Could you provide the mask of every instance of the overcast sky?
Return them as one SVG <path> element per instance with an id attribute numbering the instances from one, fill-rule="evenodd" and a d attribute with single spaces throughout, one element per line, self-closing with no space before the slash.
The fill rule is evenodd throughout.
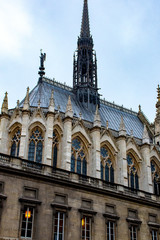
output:
<path id="1" fill-rule="evenodd" d="M 98 63 L 98 84 L 101 89 L 100 92 L 107 101 L 114 102 L 119 105 L 138 111 L 138 105 L 141 104 L 142 110 L 152 123 L 154 120 L 156 111 L 155 106 L 157 94 L 156 89 L 159 82 L 160 84 L 160 0 L 89 0 L 89 10 L 91 31 L 94 41 L 94 47 L 97 53 Z M 28 86 L 32 89 L 37 83 L 38 79 L 39 57 L 41 48 L 48 55 L 45 64 L 47 77 L 54 78 L 60 82 L 66 82 L 66 84 L 72 86 L 73 63 L 73 54 L 76 49 L 77 43 L 77 38 L 80 32 L 83 4 L 83 0 L 0 0 L 0 105 L 7 90 L 9 101 L 9 108 L 15 107 L 17 99 L 22 100 L 24 97 Z"/>

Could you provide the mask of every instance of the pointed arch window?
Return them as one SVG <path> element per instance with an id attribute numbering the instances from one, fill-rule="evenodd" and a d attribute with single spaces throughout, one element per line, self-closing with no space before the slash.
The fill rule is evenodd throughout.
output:
<path id="1" fill-rule="evenodd" d="M 106 181 L 109 182 L 114 183 L 114 172 L 113 161 L 111 157 L 111 155 L 106 147 L 102 147 L 101 150 L 100 155 L 101 153 L 101 179 Z"/>
<path id="2" fill-rule="evenodd" d="M 87 162 L 86 153 L 84 145 L 80 139 L 78 138 L 74 138 L 76 139 L 73 139 L 72 143 L 72 147 L 71 164 L 71 170 L 72 172 L 76 172 L 80 174 L 87 175 Z"/>
<path id="3" fill-rule="evenodd" d="M 10 155 L 13 156 L 18 157 L 19 155 L 20 141 L 21 137 L 21 133 L 20 129 L 17 129 L 15 132 L 13 137 L 11 141 L 11 148 Z"/>
<path id="4" fill-rule="evenodd" d="M 128 172 L 128 186 L 132 188 L 133 189 L 134 189 L 138 190 L 139 188 L 139 181 L 137 169 L 136 161 L 131 154 L 128 154 L 127 156 Z"/>
<path id="5" fill-rule="evenodd" d="M 57 165 L 58 156 L 59 142 L 59 137 L 57 131 L 54 130 L 53 133 L 52 148 L 52 155 L 53 167 L 55 167 L 56 169 Z"/>
<path id="6" fill-rule="evenodd" d="M 33 161 L 38 163 L 42 163 L 43 144 L 44 139 L 43 138 L 41 129 L 38 127 L 36 127 L 32 132 L 30 137 L 29 140 L 29 145 L 28 156 L 28 160 Z"/>
<path id="7" fill-rule="evenodd" d="M 160 195 L 160 186 L 158 181 L 160 176 L 158 167 L 157 166 L 154 161 L 151 161 L 151 171 L 152 175 L 153 189 L 154 194 L 159 195 Z"/>

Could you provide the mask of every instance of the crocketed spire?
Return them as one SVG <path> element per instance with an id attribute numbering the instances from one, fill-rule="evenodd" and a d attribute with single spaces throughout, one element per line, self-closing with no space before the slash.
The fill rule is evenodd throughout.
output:
<path id="1" fill-rule="evenodd" d="M 85 38 L 90 37 L 90 29 L 89 20 L 88 5 L 88 1 L 86 0 L 84 0 L 83 12 L 82 21 L 81 30 L 80 37 Z"/>

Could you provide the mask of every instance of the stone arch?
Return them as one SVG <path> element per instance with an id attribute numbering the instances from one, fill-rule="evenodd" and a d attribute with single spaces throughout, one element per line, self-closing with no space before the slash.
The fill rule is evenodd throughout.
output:
<path id="1" fill-rule="evenodd" d="M 160 186 L 159 182 L 160 174 L 160 164 L 158 160 L 154 155 L 150 160 L 151 168 L 152 183 L 153 189 L 153 193 L 157 195 L 160 195 Z"/>
<path id="2" fill-rule="evenodd" d="M 39 127 L 41 130 L 43 134 L 43 138 L 44 137 L 46 130 L 46 128 L 43 123 L 39 121 L 37 121 L 33 122 L 30 126 L 29 124 L 28 132 L 29 130 L 29 136 L 30 134 L 33 130 L 34 128 Z"/>
<path id="3" fill-rule="evenodd" d="M 89 142 L 89 139 L 80 132 L 77 132 L 72 135 L 72 140 L 75 138 L 79 138 L 83 143 L 85 147 L 87 155 L 89 155 L 89 150 L 91 147 L 91 142 Z"/>
<path id="4" fill-rule="evenodd" d="M 132 148 L 130 148 L 129 150 L 128 148 L 126 155 L 130 154 L 130 156 L 131 154 L 133 158 L 134 158 L 139 175 L 141 170 L 140 162 L 141 164 L 141 160 L 139 156 L 136 151 Z"/>

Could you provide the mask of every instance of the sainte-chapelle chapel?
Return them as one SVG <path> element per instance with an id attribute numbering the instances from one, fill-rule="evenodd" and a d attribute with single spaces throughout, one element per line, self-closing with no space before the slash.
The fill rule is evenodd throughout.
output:
<path id="1" fill-rule="evenodd" d="M 97 74 L 97 60 L 92 36 L 90 30 L 88 7 L 88 1 L 84 0 L 81 28 L 73 61 L 73 86 L 69 87 L 45 76 L 45 64 L 46 54 L 41 51 L 40 58 L 39 76 L 36 86 L 32 89 L 27 88 L 26 95 L 22 101 L 18 101 L 14 109 L 8 109 L 8 97 L 6 93 L 2 104 L 0 118 L 0 240 L 112 240 L 160 240 L 160 87 L 158 86 L 158 94 L 156 106 L 156 119 L 151 125 L 143 113 L 140 106 L 138 113 L 101 99 L 98 87 Z"/>

